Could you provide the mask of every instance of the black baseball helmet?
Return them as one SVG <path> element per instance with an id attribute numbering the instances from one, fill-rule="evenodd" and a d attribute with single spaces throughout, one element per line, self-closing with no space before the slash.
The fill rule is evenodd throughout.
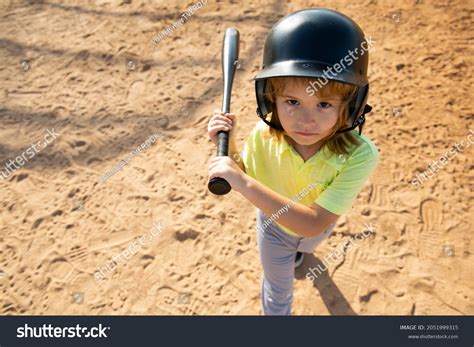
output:
<path id="1" fill-rule="evenodd" d="M 367 75 L 368 61 L 367 43 L 364 34 L 358 25 L 348 17 L 336 11 L 320 8 L 296 11 L 283 18 L 275 24 L 265 40 L 262 69 L 255 77 L 255 81 L 257 104 L 257 115 L 269 126 L 279 130 L 284 130 L 277 125 L 270 122 L 266 119 L 267 114 L 271 113 L 274 106 L 264 95 L 267 79 L 274 77 L 313 77 L 323 85 L 323 81 L 332 80 L 350 84 L 359 87 L 356 94 L 349 104 L 349 115 L 347 125 L 336 132 L 341 133 L 359 127 L 359 133 L 365 120 L 365 114 L 371 111 L 371 107 L 366 104 L 369 86 Z"/>

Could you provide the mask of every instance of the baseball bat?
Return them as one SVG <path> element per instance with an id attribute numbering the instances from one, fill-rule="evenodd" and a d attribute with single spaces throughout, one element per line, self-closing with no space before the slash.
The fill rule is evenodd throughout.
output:
<path id="1" fill-rule="evenodd" d="M 230 113 L 230 107 L 231 93 L 234 76 L 239 53 L 239 31 L 235 28 L 227 28 L 224 37 L 222 49 L 222 67 L 224 87 L 222 106 L 222 112 L 226 113 Z M 224 179 L 219 177 L 213 177 L 208 184 L 208 189 L 213 193 L 217 195 L 224 195 L 231 191 L 231 185 Z M 218 131 L 218 143 L 216 156 L 228 156 L 228 147 L 229 135 L 228 131 Z"/>

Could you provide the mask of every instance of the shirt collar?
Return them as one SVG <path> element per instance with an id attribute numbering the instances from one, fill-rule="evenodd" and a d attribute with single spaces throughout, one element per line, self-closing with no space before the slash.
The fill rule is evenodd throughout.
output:
<path id="1" fill-rule="evenodd" d="M 278 145 L 277 150 L 278 154 L 281 155 L 285 153 L 292 153 L 295 155 L 300 156 L 290 143 L 289 144 L 285 137 L 283 137 L 283 141 L 277 141 Z M 314 159 L 316 157 L 323 155 L 324 157 L 328 156 L 328 154 L 326 146 L 325 146 L 319 150 L 310 160 Z"/>
<path id="2" fill-rule="evenodd" d="M 288 143 L 285 137 L 283 135 L 283 141 L 279 141 L 278 144 L 278 154 L 281 155 L 286 152 L 289 151 L 294 150 L 292 146 Z"/>

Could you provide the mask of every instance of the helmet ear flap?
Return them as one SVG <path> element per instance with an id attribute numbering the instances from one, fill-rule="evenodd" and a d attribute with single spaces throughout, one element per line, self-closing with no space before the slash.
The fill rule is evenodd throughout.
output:
<path id="1" fill-rule="evenodd" d="M 255 91 L 257 95 L 257 114 L 260 118 L 266 124 L 270 127 L 281 131 L 281 128 L 271 122 L 267 120 L 267 115 L 273 112 L 274 105 L 265 95 L 265 89 L 267 85 L 267 79 L 263 79 L 261 80 L 255 80 Z"/>
<path id="2" fill-rule="evenodd" d="M 281 131 L 284 129 L 280 125 L 274 124 L 266 119 L 266 117 L 268 114 L 273 112 L 275 108 L 275 104 L 270 101 L 265 95 L 265 91 L 267 82 L 267 79 L 261 79 L 255 81 L 256 89 L 257 107 L 256 112 L 259 117 L 265 123 L 272 128 Z"/>
<path id="3" fill-rule="evenodd" d="M 348 126 L 353 127 L 359 118 L 364 112 L 368 96 L 369 86 L 368 84 L 365 86 L 358 88 L 357 94 L 353 97 L 349 103 L 349 109 Z"/>
<path id="4" fill-rule="evenodd" d="M 348 128 L 340 129 L 335 133 L 341 133 L 346 132 L 359 127 L 359 134 L 361 134 L 362 128 L 365 121 L 365 114 L 369 113 L 373 108 L 367 104 L 368 93 L 369 89 L 369 84 L 358 88 L 357 94 L 353 97 L 349 103 L 349 115 L 347 123 Z"/>
<path id="5" fill-rule="evenodd" d="M 265 118 L 267 114 L 271 113 L 273 110 L 273 105 L 271 101 L 266 97 L 265 92 L 267 82 L 266 78 L 261 80 L 257 80 L 255 81 L 256 87 L 257 109 L 257 113 L 259 117 L 263 119 Z"/>

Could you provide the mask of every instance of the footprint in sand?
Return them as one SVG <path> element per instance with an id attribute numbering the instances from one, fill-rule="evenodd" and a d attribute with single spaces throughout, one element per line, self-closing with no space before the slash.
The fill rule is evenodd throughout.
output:
<path id="1" fill-rule="evenodd" d="M 422 229 L 417 240 L 419 253 L 421 258 L 436 258 L 440 257 L 443 249 L 444 239 L 441 225 L 443 217 L 442 214 L 442 205 L 437 200 L 427 199 L 421 203 L 420 212 L 422 223 Z"/>
<path id="2" fill-rule="evenodd" d="M 170 304 L 169 308 L 172 308 L 175 313 L 172 314 L 183 314 L 188 315 L 197 314 L 203 304 L 201 300 L 197 297 L 193 296 L 192 292 L 185 290 L 180 291 L 167 287 L 163 287 L 158 289 L 157 296 L 163 298 L 165 302 L 169 302 Z M 168 311 L 170 315 L 172 313 Z"/>
<path id="3" fill-rule="evenodd" d="M 369 195 L 369 202 L 376 207 L 383 207 L 386 209 L 392 209 L 398 210 L 398 207 L 396 206 L 396 202 L 399 198 L 397 193 L 393 194 L 388 193 L 389 188 L 394 185 L 394 183 L 401 181 L 402 177 L 400 171 L 395 167 L 391 168 L 385 165 L 380 165 L 373 174 L 370 178 L 371 185 L 371 189 Z"/>
<path id="4" fill-rule="evenodd" d="M 369 200 L 371 205 L 375 207 L 387 207 L 390 203 L 390 201 L 386 186 L 383 185 L 373 184 L 372 183 L 371 188 L 369 195 Z"/>
<path id="5" fill-rule="evenodd" d="M 70 251 L 64 254 L 65 258 L 69 261 L 73 263 L 80 264 L 83 260 L 87 258 L 88 254 L 88 251 L 86 247 L 74 246 Z"/>
<path id="6" fill-rule="evenodd" d="M 135 100 L 142 95 L 143 95 L 145 89 L 145 85 L 143 81 L 139 80 L 137 80 L 132 83 L 129 89 L 128 95 L 127 96 L 127 100 L 129 101 L 133 101 Z"/>
<path id="7" fill-rule="evenodd" d="M 399 241 L 402 236 L 402 231 L 404 228 L 404 221 L 400 217 L 399 213 L 387 212 L 378 216 L 377 222 L 377 226 L 380 226 L 378 230 L 383 240 L 387 240 L 389 243 L 393 243 L 395 241 Z"/>
<path id="8" fill-rule="evenodd" d="M 354 268 L 346 267 L 342 266 L 333 274 L 332 279 L 338 288 L 344 288 L 344 296 L 347 298 L 354 298 L 359 291 L 360 286 L 363 281 L 361 283 L 361 277 L 359 273 Z"/>
<path id="9" fill-rule="evenodd" d="M 53 259 L 50 263 L 49 268 L 47 273 L 54 279 L 61 281 L 63 281 L 68 277 L 71 272 L 73 268 L 72 266 L 66 259 L 62 258 L 55 258 L 57 259 Z"/>
<path id="10" fill-rule="evenodd" d="M 370 181 L 375 185 L 382 185 L 387 186 L 393 183 L 393 178 L 394 173 L 392 169 L 385 165 L 379 165 L 376 169 L 375 171 L 370 178 Z"/>

